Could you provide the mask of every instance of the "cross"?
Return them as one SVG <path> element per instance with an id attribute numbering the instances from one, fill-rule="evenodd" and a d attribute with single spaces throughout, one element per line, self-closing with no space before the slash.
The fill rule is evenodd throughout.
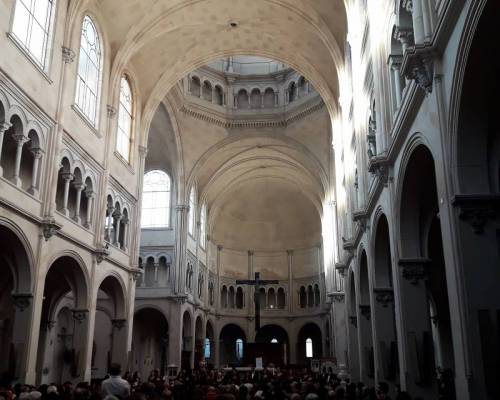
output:
<path id="1" fill-rule="evenodd" d="M 259 332 L 260 326 L 260 304 L 259 291 L 261 286 L 272 284 L 277 284 L 280 282 L 277 280 L 260 280 L 260 272 L 255 272 L 255 280 L 236 280 L 236 285 L 250 285 L 255 287 L 254 292 L 255 316 L 255 333 Z"/>

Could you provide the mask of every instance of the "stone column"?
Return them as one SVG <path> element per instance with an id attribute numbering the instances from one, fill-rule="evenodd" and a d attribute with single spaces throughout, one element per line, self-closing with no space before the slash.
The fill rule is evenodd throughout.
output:
<path id="1" fill-rule="evenodd" d="M 65 216 L 69 216 L 68 203 L 69 195 L 70 183 L 74 178 L 74 174 L 67 172 L 69 173 L 64 173 L 63 172 L 62 177 L 64 181 L 64 190 L 63 203 L 63 207 L 61 211 Z"/>
<path id="2" fill-rule="evenodd" d="M 95 192 L 89 189 L 85 190 L 85 194 L 87 198 L 87 207 L 86 214 L 85 218 L 86 218 L 84 226 L 88 229 L 90 229 L 92 225 L 92 214 L 93 204 L 95 196 Z"/>
<path id="3" fill-rule="evenodd" d="M 73 336 L 73 344 L 75 353 L 76 371 L 76 376 L 74 379 L 75 382 L 90 382 L 91 372 L 91 357 L 93 344 L 91 332 L 94 330 L 91 328 L 91 324 L 95 319 L 95 309 L 91 321 L 89 310 L 85 309 L 77 309 L 73 310 L 73 318 L 75 322 Z"/>
<path id="4" fill-rule="evenodd" d="M 41 158 L 43 154 L 44 153 L 42 149 L 38 148 L 31 148 L 31 152 L 33 156 L 32 179 L 32 183 L 29 189 L 28 190 L 29 193 L 35 196 L 38 196 L 38 182 L 39 166 Z"/>
<path id="5" fill-rule="evenodd" d="M 406 371 L 401 371 L 406 377 L 406 390 L 414 395 L 426 398 L 435 394 L 435 388 L 431 387 L 430 382 L 434 373 L 434 360 L 430 356 L 433 350 L 427 346 L 432 345 L 429 307 L 425 279 L 427 274 L 426 269 L 431 260 L 420 258 L 399 259 L 400 273 L 400 294 L 402 309 L 402 318 L 406 339 L 403 346 Z"/>
<path id="6" fill-rule="evenodd" d="M 22 154 L 22 150 L 25 143 L 29 141 L 30 139 L 22 134 L 15 134 L 11 136 L 17 144 L 15 160 L 14 169 L 14 174 L 11 180 L 16 186 L 21 187 L 20 170 Z"/>
<path id="7" fill-rule="evenodd" d="M 112 356 L 111 358 L 111 362 L 120 364 L 122 368 L 122 371 L 125 371 L 127 367 L 127 358 L 128 354 L 127 341 L 127 332 L 128 332 L 126 319 L 112 319 L 112 331 L 111 352 Z"/>
<path id="8" fill-rule="evenodd" d="M 130 222 L 129 219 L 124 217 L 122 220 L 123 226 L 123 239 L 122 248 L 125 252 L 128 248 L 128 244 L 129 226 Z"/>
<path id="9" fill-rule="evenodd" d="M 108 204 L 107 209 L 107 214 L 108 212 L 107 221 L 107 226 L 106 231 L 105 238 L 108 242 L 112 243 L 111 233 L 113 226 L 113 214 L 115 210 L 114 206 Z"/>
<path id="10" fill-rule="evenodd" d="M 13 301 L 15 308 L 14 324 L 12 334 L 12 345 L 15 357 L 15 373 L 19 380 L 24 382 L 27 377 L 28 371 L 28 357 L 29 353 L 28 349 L 30 345 L 28 341 L 30 336 L 33 310 L 33 296 L 30 294 L 19 294 L 12 294 Z"/>
<path id="11" fill-rule="evenodd" d="M 5 133 L 12 125 L 11 123 L 5 121 L 1 123 L 0 124 L 0 162 L 1 160 L 2 156 L 3 140 L 4 142 Z M 3 170 L 0 164 L 0 177 L 3 176 Z"/>
<path id="12" fill-rule="evenodd" d="M 214 366 L 216 369 L 220 368 L 220 334 L 219 330 L 214 327 L 214 341 L 213 339 L 214 347 Z"/>
<path id="13" fill-rule="evenodd" d="M 221 245 L 217 245 L 217 261 L 216 259 L 217 264 L 216 269 L 217 267 L 216 284 L 216 295 L 218 300 L 216 306 L 217 312 L 219 312 L 222 307 L 221 300 L 221 287 L 220 283 L 221 263 L 221 252 L 223 248 L 223 246 Z"/>
<path id="14" fill-rule="evenodd" d="M 432 35 L 432 14 L 431 16 L 432 10 L 432 6 L 430 5 L 428 0 L 420 0 L 422 1 L 421 5 L 422 9 L 423 22 L 424 40 L 425 43 L 430 43 Z"/>
<path id="15" fill-rule="evenodd" d="M 251 286 L 247 286 L 247 303 L 247 311 L 249 316 L 253 316 L 254 315 L 254 311 L 253 307 L 254 303 L 253 298 L 253 291 Z M 251 249 L 248 252 L 248 279 L 253 279 L 254 275 L 254 253 Z"/>
<path id="16" fill-rule="evenodd" d="M 260 104 L 261 108 L 264 108 L 264 93 L 261 93 L 260 96 Z"/>
<path id="17" fill-rule="evenodd" d="M 422 44 L 424 41 L 424 25 L 422 7 L 422 0 L 413 0 L 406 3 L 408 4 L 407 9 L 411 12 L 412 16 L 415 44 Z"/>
<path id="18" fill-rule="evenodd" d="M 401 103 L 401 96 L 402 92 L 401 83 L 400 63 L 394 62 L 394 60 L 391 64 L 391 69 L 393 74 L 394 86 L 395 95 L 396 101 L 396 106 L 397 110 L 400 107 Z"/>
<path id="19" fill-rule="evenodd" d="M 288 292 L 286 298 L 286 300 L 288 304 L 288 311 L 290 315 L 293 313 L 293 309 L 294 299 L 293 295 L 294 291 L 293 286 L 293 250 L 287 250 L 288 268 Z"/>
<path id="20" fill-rule="evenodd" d="M 333 304 L 334 316 L 333 323 L 334 357 L 336 357 L 339 367 L 346 367 L 347 363 L 347 346 L 346 329 L 348 322 L 346 319 L 346 315 L 345 292 L 337 292 L 333 294 Z"/>
<path id="21" fill-rule="evenodd" d="M 115 222 L 116 226 L 114 234 L 113 243 L 116 246 L 120 248 L 121 247 L 120 244 L 119 240 L 120 234 L 120 224 L 122 216 L 122 215 L 118 210 L 114 210 L 116 211 L 113 214 L 113 219 Z"/>
<path id="22" fill-rule="evenodd" d="M 73 186 L 75 188 L 76 192 L 76 201 L 75 214 L 73 218 L 75 222 L 79 224 L 81 221 L 80 215 L 81 199 L 82 193 L 85 188 L 85 184 L 78 182 L 79 183 L 74 183 Z"/>
<path id="23" fill-rule="evenodd" d="M 397 366 L 391 363 L 391 347 L 396 344 L 395 329 L 394 304 L 394 293 L 391 287 L 381 287 L 373 289 L 375 298 L 373 317 L 375 326 L 376 336 L 375 340 L 376 344 L 377 354 L 375 354 L 375 360 L 378 364 L 376 369 L 378 373 L 377 378 L 379 382 L 394 379 Z"/>
<path id="24" fill-rule="evenodd" d="M 179 293 L 184 292 L 185 283 L 184 280 L 185 274 L 183 273 L 185 266 L 187 231 L 187 218 L 189 210 L 189 206 L 185 205 L 179 205 L 175 207 L 177 212 L 176 225 L 176 244 L 174 276 L 173 278 L 174 286 L 174 292 Z"/>

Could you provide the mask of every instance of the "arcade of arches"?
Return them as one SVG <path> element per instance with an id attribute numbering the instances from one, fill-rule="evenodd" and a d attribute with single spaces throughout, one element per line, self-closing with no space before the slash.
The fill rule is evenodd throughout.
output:
<path id="1" fill-rule="evenodd" d="M 500 249 L 500 131 L 493 117 L 500 105 L 500 49 L 495 28 L 500 15 L 500 5 L 495 0 L 204 0 L 195 2 L 186 0 L 3 0 L 0 9 L 0 185 L 0 373 L 30 384 L 101 379 L 112 361 L 145 377 L 154 369 L 250 366 L 265 348 L 264 363 L 311 367 L 311 360 L 330 361 L 354 380 L 372 385 L 384 381 L 426 399 L 436 398 L 439 373 L 449 372 L 458 399 L 500 399 Z M 248 283 L 257 274 L 269 282 L 256 288 Z M 260 329 L 256 329 L 256 302 L 259 306 Z"/>

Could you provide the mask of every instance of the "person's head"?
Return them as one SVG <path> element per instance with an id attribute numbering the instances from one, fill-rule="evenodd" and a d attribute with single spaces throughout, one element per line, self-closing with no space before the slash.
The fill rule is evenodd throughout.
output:
<path id="1" fill-rule="evenodd" d="M 389 391 L 389 387 L 387 383 L 383 381 L 380 381 L 377 387 L 376 394 L 378 399 L 385 399 Z"/>
<path id="2" fill-rule="evenodd" d="M 109 370 L 109 374 L 112 376 L 119 376 L 121 373 L 121 365 L 117 363 L 112 363 L 110 366 Z"/>
<path id="3" fill-rule="evenodd" d="M 47 394 L 55 393 L 56 395 L 58 392 L 57 387 L 54 385 L 49 385 L 47 388 Z"/>

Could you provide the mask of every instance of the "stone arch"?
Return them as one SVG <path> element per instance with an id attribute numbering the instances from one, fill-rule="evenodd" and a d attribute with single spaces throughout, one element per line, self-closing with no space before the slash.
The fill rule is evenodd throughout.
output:
<path id="1" fill-rule="evenodd" d="M 236 365 L 241 364 L 242 360 L 237 353 L 237 340 L 242 340 L 243 344 L 243 348 L 246 341 L 246 335 L 244 330 L 236 323 L 229 323 L 224 325 L 220 331 L 219 337 L 220 343 L 220 361 L 221 365 Z"/>
<path id="2" fill-rule="evenodd" d="M 320 358 L 323 356 L 322 333 L 321 328 L 314 322 L 308 322 L 303 324 L 299 330 L 297 336 L 297 361 L 299 365 L 304 365 L 308 364 L 308 358 Z M 312 357 L 306 357 L 306 343 L 308 340 L 312 340 Z"/>
<path id="3" fill-rule="evenodd" d="M 191 368 L 191 355 L 194 347 L 193 338 L 194 329 L 193 322 L 193 316 L 189 310 L 184 310 L 182 317 L 182 343 L 181 364 L 182 368 Z"/>
<path id="4" fill-rule="evenodd" d="M 242 88 L 238 90 L 236 101 L 237 107 L 239 109 L 246 109 L 250 108 L 250 98 L 246 89 Z"/>
<path id="5" fill-rule="evenodd" d="M 169 325 L 167 317 L 162 309 L 158 305 L 145 303 L 138 306 L 135 310 L 133 322 L 132 343 L 132 359 L 133 369 L 139 372 L 143 377 L 148 375 L 155 369 L 159 369 L 162 376 L 166 373 L 166 369 L 168 364 L 169 332 Z"/>
<path id="6" fill-rule="evenodd" d="M 209 102 L 212 102 L 213 92 L 213 87 L 212 83 L 208 80 L 204 80 L 203 82 L 202 89 L 202 93 L 203 99 Z"/>
<path id="7" fill-rule="evenodd" d="M 261 90 L 258 88 L 253 88 L 250 93 L 250 108 L 255 109 L 261 108 Z"/>

